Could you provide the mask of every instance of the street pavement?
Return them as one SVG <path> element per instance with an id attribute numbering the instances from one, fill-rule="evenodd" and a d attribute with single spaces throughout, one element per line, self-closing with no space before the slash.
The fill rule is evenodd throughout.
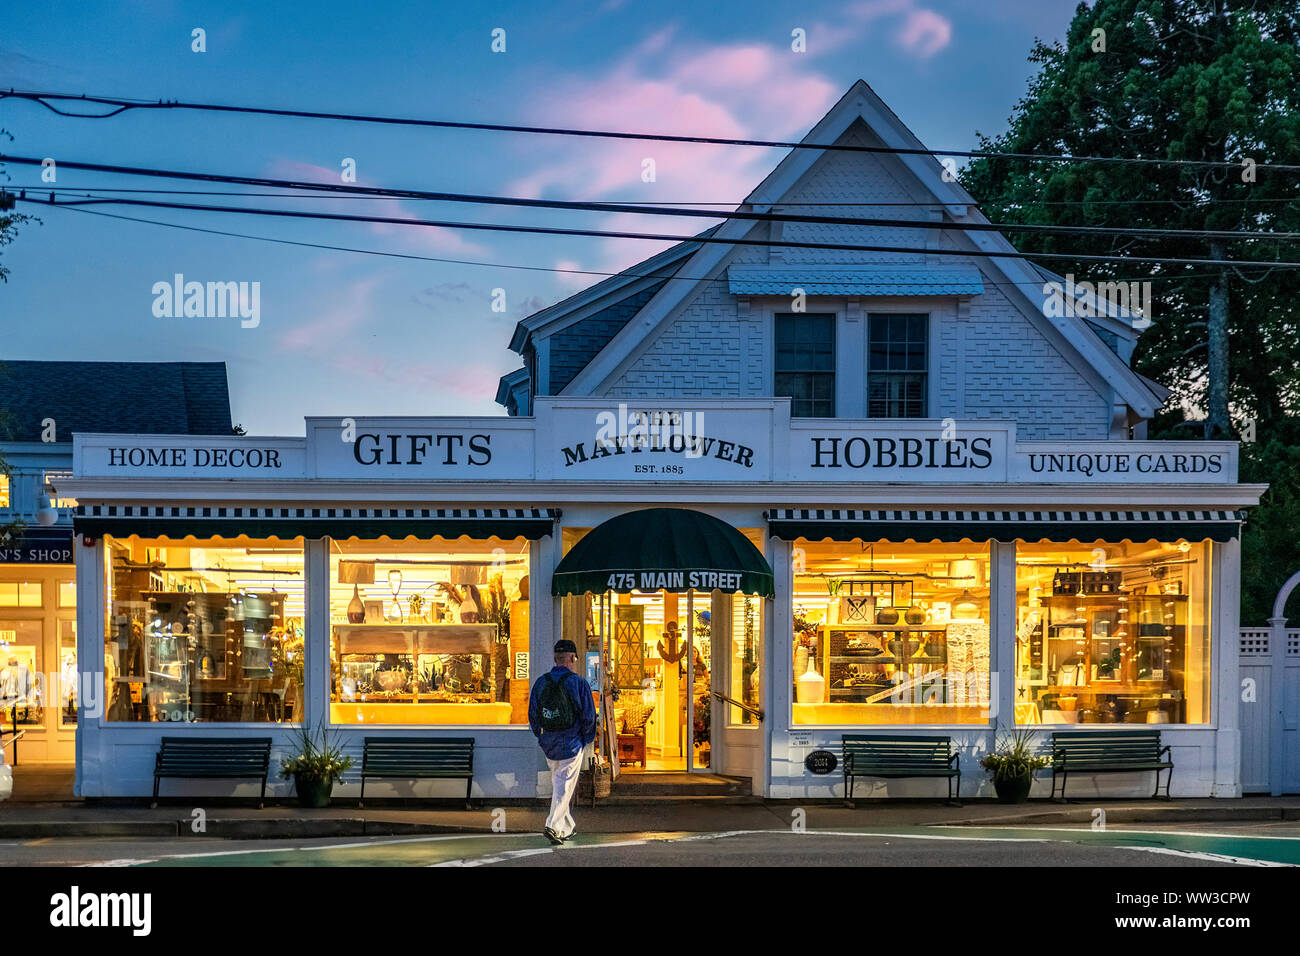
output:
<path id="1" fill-rule="evenodd" d="M 802 866 L 1043 866 L 1185 867 L 1300 866 L 1300 823 L 1291 820 L 1232 824 L 1113 825 L 1097 831 L 1090 827 L 940 826 L 727 829 L 706 832 L 664 831 L 580 834 L 562 847 L 551 847 L 542 836 L 529 832 L 429 835 L 404 837 L 208 840 L 188 838 L 140 839 L 88 838 L 0 841 L 0 863 L 19 866 L 258 867 L 283 866 Z"/>

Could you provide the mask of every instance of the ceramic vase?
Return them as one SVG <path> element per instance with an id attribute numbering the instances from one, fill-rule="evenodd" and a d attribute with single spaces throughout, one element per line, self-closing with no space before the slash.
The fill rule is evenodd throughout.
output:
<path id="1" fill-rule="evenodd" d="M 797 682 L 797 699 L 799 703 L 823 703 L 825 698 L 825 679 L 816 671 L 815 660 L 809 659 L 807 669 Z"/>
<path id="2" fill-rule="evenodd" d="M 801 676 L 807 669 L 809 654 L 809 649 L 802 645 L 798 645 L 795 650 L 794 663 L 794 673 Z"/>
<path id="3" fill-rule="evenodd" d="M 359 595 L 358 585 L 354 583 L 354 593 L 347 607 L 347 618 L 350 624 L 360 624 L 365 622 L 365 607 Z"/>

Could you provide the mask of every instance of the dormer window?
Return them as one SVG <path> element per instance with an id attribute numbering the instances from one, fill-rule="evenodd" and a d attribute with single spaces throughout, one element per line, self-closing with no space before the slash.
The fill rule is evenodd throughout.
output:
<path id="1" fill-rule="evenodd" d="M 793 417 L 835 417 L 835 316 L 831 314 L 776 314 L 775 319 L 775 369 L 774 396 L 792 398 L 791 413 Z"/>
<path id="2" fill-rule="evenodd" d="M 925 418 L 927 413 L 928 367 L 928 314 L 903 314 L 873 314 L 869 316 L 868 367 L 867 379 L 868 399 L 868 416 L 875 418 Z"/>

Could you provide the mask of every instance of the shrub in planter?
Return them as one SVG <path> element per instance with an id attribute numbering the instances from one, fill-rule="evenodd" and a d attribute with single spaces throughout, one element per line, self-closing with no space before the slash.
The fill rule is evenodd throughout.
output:
<path id="1" fill-rule="evenodd" d="M 315 735 L 305 727 L 299 729 L 295 738 L 296 754 L 281 760 L 281 777 L 294 779 L 299 806 L 317 808 L 329 807 L 334 781 L 342 779 L 343 773 L 353 765 L 353 758 L 344 756 L 341 745 L 331 742 L 326 731 L 320 731 L 320 745 L 316 744 Z"/>
<path id="2" fill-rule="evenodd" d="M 1046 756 L 1034 754 L 1032 744 L 1034 732 L 1014 730 L 980 761 L 981 766 L 991 774 L 999 801 L 1005 803 L 1022 803 L 1027 801 L 1032 782 L 1033 772 L 1047 766 L 1050 761 Z"/>

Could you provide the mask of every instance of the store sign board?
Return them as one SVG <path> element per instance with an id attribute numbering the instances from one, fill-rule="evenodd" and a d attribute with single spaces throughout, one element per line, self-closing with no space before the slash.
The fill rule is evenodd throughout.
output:
<path id="1" fill-rule="evenodd" d="M 825 422 L 792 422 L 787 476 L 792 480 L 814 482 L 1001 482 L 1007 480 L 1008 451 L 1014 444 L 1014 426 L 1007 424 L 956 425 L 952 420 L 934 421 Z"/>
<path id="2" fill-rule="evenodd" d="M 0 541 L 0 564 L 73 564 L 73 532 L 71 528 L 63 529 L 34 529 L 12 535 L 8 541 Z"/>
<path id="3" fill-rule="evenodd" d="M 312 418 L 307 422 L 309 478 L 445 480 L 528 479 L 533 476 L 534 425 L 530 419 L 489 418 L 463 419 L 433 418 Z"/>
<path id="4" fill-rule="evenodd" d="M 1238 481 L 1238 446 L 1231 442 L 1081 442 L 1019 442 L 1006 480 L 1019 483 L 1148 483 L 1155 484 L 1230 483 Z"/>
<path id="5" fill-rule="evenodd" d="M 1231 483 L 1237 480 L 1237 445 L 1230 442 L 1116 442 L 1106 441 L 1016 442 L 1014 425 L 995 423 L 966 424 L 950 420 L 926 422 L 791 423 L 789 477 L 793 480 L 816 482 L 978 482 L 1102 484 L 1112 483 L 1157 484 Z"/>
<path id="6" fill-rule="evenodd" d="M 720 402 L 686 406 L 668 400 L 660 402 L 629 402 L 613 404 L 556 404 L 549 406 L 549 426 L 539 430 L 539 477 L 565 480 L 698 481 L 767 481 L 773 477 L 773 409 L 769 406 L 732 407 Z"/>
<path id="7" fill-rule="evenodd" d="M 236 478 L 271 479 L 303 477 L 304 469 L 304 441 L 298 438 L 263 438 L 229 436 L 102 435 L 78 436 L 74 444 L 74 473 L 78 477 Z"/>
<path id="8" fill-rule="evenodd" d="M 1237 482 L 1238 448 L 1234 442 L 1017 441 L 1015 423 L 955 420 L 855 420 L 789 419 L 786 402 L 694 400 L 690 405 L 669 400 L 622 402 L 542 397 L 533 418 L 308 418 L 306 438 L 231 436 L 146 436 L 79 434 L 74 438 L 74 472 L 77 477 L 305 479 L 513 480 L 632 481 L 655 483 L 709 482 L 904 483 L 1216 484 Z"/>

